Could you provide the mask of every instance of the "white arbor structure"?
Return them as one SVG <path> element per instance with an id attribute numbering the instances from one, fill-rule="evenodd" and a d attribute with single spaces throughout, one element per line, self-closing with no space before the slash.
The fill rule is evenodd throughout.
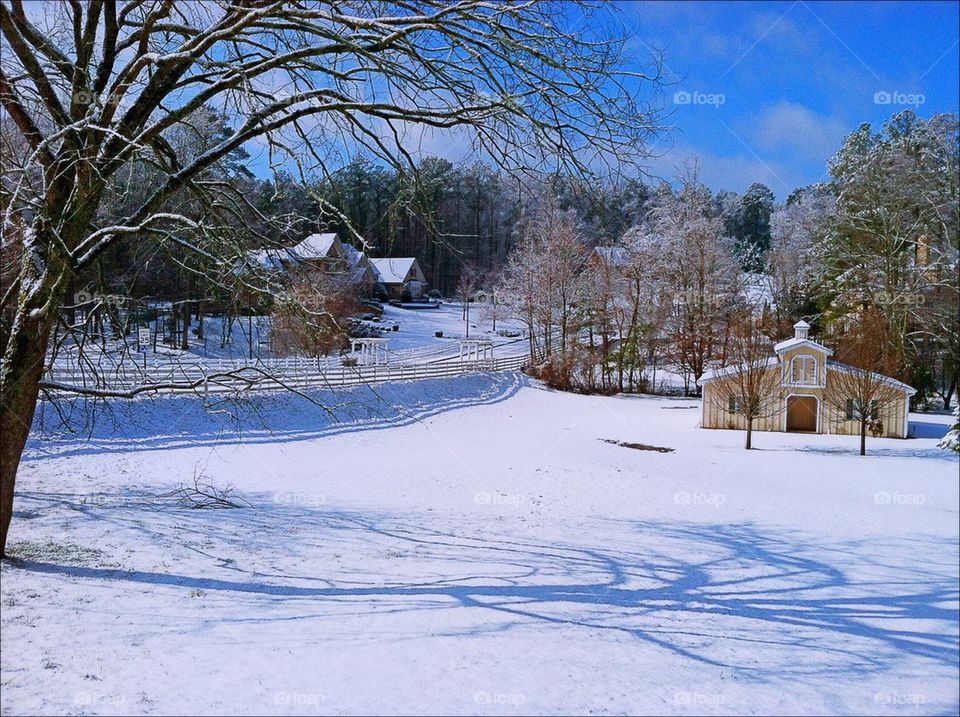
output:
<path id="1" fill-rule="evenodd" d="M 461 364 L 470 364 L 480 367 L 487 367 L 491 368 L 494 366 L 493 347 L 493 341 L 484 339 L 465 339 L 459 341 L 459 360 Z"/>
<path id="2" fill-rule="evenodd" d="M 354 338 L 352 341 L 352 348 L 351 355 L 355 357 L 358 365 L 365 366 L 388 365 L 388 347 L 389 339 L 385 338 Z"/>

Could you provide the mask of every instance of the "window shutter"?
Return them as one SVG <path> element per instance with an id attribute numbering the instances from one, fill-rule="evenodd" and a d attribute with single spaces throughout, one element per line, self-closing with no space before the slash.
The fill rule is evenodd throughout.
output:
<path id="1" fill-rule="evenodd" d="M 732 414 L 737 413 L 737 402 L 736 397 L 730 396 L 728 399 L 728 412 Z"/>
<path id="2" fill-rule="evenodd" d="M 870 415 L 872 420 L 877 420 L 879 416 L 879 411 L 878 400 L 872 400 L 870 403 Z"/>
<path id="3" fill-rule="evenodd" d="M 846 404 L 845 420 L 853 420 L 854 416 L 854 399 L 847 399 Z"/>

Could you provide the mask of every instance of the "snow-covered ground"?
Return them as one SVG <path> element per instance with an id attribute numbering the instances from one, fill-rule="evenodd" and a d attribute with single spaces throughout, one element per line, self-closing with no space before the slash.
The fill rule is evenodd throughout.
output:
<path id="1" fill-rule="evenodd" d="M 856 456 L 857 437 L 755 433 L 756 451 L 744 452 L 741 432 L 699 430 L 696 400 L 643 397 L 588 397 L 549 391 L 514 374 L 503 373 L 357 389 L 338 395 L 337 422 L 305 398 L 273 394 L 240 407 L 200 411 L 193 396 L 157 398 L 99 415 L 88 444 L 62 434 L 31 441 L 20 478 L 11 543 L 23 560 L 2 567 L 2 713 L 492 714 L 571 713 L 954 714 L 958 712 L 958 459 L 934 447 L 948 417 L 912 416 L 921 439 L 868 439 L 869 457 Z M 249 507 L 220 510 L 180 509 L 161 495 L 195 477 L 221 488 L 230 484 Z M 671 449 L 668 453 L 607 443 L 607 439 Z"/>
<path id="2" fill-rule="evenodd" d="M 385 304 L 381 323 L 388 326 L 397 323 L 400 327 L 398 331 L 383 334 L 390 339 L 390 347 L 394 350 L 411 349 L 426 346 L 430 347 L 452 343 L 456 352 L 454 339 L 466 338 L 467 324 L 463 317 L 462 305 L 458 303 L 443 303 L 436 309 L 405 309 Z M 507 338 L 496 335 L 492 329 L 492 323 L 484 317 L 482 305 L 472 303 L 469 314 L 470 338 L 486 338 L 494 340 L 497 345 L 518 344 L 521 351 L 526 348 L 525 339 Z M 515 319 L 497 319 L 497 331 L 504 329 L 515 331 L 523 329 L 520 322 Z M 442 330 L 445 336 L 439 339 L 435 337 L 436 330 Z"/>

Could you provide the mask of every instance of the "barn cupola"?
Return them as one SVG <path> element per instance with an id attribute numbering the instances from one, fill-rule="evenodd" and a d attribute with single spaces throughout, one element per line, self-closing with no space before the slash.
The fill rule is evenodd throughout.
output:
<path id="1" fill-rule="evenodd" d="M 807 322 L 801 320 L 794 324 L 795 334 L 795 339 L 806 340 L 808 339 L 808 337 L 810 326 Z"/>

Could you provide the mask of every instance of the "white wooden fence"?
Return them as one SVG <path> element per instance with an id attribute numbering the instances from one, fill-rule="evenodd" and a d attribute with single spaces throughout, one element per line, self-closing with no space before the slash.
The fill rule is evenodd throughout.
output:
<path id="1" fill-rule="evenodd" d="M 339 361 L 296 357 L 253 361 L 219 360 L 147 362 L 140 364 L 132 359 L 113 364 L 81 365 L 74 362 L 57 361 L 44 377 L 45 388 L 52 391 L 77 392 L 134 393 L 158 391 L 167 392 L 233 392 L 246 389 L 255 390 L 322 388 L 452 376 L 487 371 L 519 370 L 527 361 L 526 355 L 513 355 L 486 361 L 441 360 L 428 363 L 404 363 L 362 366 L 344 366 Z"/>

